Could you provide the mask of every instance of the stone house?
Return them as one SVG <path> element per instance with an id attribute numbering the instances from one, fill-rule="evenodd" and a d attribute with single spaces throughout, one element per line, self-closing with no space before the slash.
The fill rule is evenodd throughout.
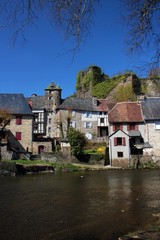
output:
<path id="1" fill-rule="evenodd" d="M 107 135 L 108 137 L 108 118 L 107 113 L 112 105 L 107 105 L 107 104 L 106 100 L 102 100 L 95 98 L 97 97 L 93 97 L 91 98 L 68 98 L 64 100 L 62 104 L 58 107 L 58 115 L 59 123 L 61 126 L 61 137 L 64 138 L 67 136 L 67 132 L 70 126 L 75 129 L 80 131 L 83 132 L 88 140 L 92 140 L 100 138 L 102 138 L 103 141 Z"/>
<path id="2" fill-rule="evenodd" d="M 146 148 L 143 150 L 144 154 L 144 155 L 152 157 L 152 160 L 160 160 L 160 98 L 158 97 L 153 97 L 155 98 L 149 97 L 147 98 L 146 98 L 142 101 L 140 101 L 141 106 L 144 120 L 145 124 L 145 135 L 144 137 L 146 142 L 147 142 L 153 147 L 151 148 Z"/>
<path id="3" fill-rule="evenodd" d="M 1 150 L 4 147 L 11 152 L 10 156 L 12 159 L 12 153 L 16 153 L 18 154 L 22 153 L 27 154 L 28 152 L 32 152 L 32 137 L 33 115 L 31 110 L 23 94 L 0 94 L 0 109 L 4 109 L 8 111 L 11 115 L 12 116 L 9 124 L 6 126 L 5 130 L 5 138 L 6 140 L 4 145 L 3 143 L 3 147 L 1 145 Z"/>
<path id="4" fill-rule="evenodd" d="M 109 128 L 109 143 L 110 161 L 111 165 L 116 166 L 130 166 L 132 156 L 137 156 L 135 155 L 143 154 L 143 149 L 145 145 L 146 147 L 145 138 L 145 124 L 144 122 L 140 104 L 136 102 L 122 102 L 118 103 L 110 110 L 108 114 Z M 143 146 L 140 150 L 137 146 Z"/>
<path id="5" fill-rule="evenodd" d="M 146 98 L 137 102 L 129 102 L 109 103 L 107 99 L 97 99 L 96 97 L 84 98 L 67 98 L 64 100 L 61 99 L 61 90 L 58 86 L 51 82 L 45 90 L 44 96 L 38 96 L 34 94 L 29 98 L 25 99 L 24 94 L 0 94 L 0 108 L 5 109 L 13 115 L 10 123 L 6 128 L 6 135 L 2 145 L 11 151 L 10 158 L 12 158 L 12 153 L 22 153 L 26 154 L 29 152 L 33 154 L 39 154 L 43 152 L 52 152 L 57 144 L 62 145 L 65 151 L 69 149 L 66 137 L 70 126 L 84 133 L 88 140 L 98 142 L 105 142 L 109 146 L 110 160 L 110 164 L 114 166 L 131 166 L 134 156 L 137 160 L 137 156 L 150 157 L 154 160 L 160 159 L 160 98 Z M 1 150 L 3 148 L 1 143 Z"/>
<path id="6" fill-rule="evenodd" d="M 52 152 L 55 144 L 55 139 L 60 137 L 59 136 L 59 129 L 57 125 L 57 113 L 56 108 L 60 105 L 61 101 L 61 88 L 57 85 L 55 85 L 52 81 L 47 88 L 45 90 L 44 96 L 38 96 L 34 93 L 30 98 L 26 98 L 32 110 L 33 116 L 34 114 L 33 133 L 33 154 L 39 154 L 43 152 Z"/>

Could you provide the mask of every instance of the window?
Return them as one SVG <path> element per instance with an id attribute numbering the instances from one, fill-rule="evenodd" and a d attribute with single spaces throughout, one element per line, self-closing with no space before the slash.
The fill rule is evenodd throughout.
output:
<path id="1" fill-rule="evenodd" d="M 106 116 L 106 112 L 100 112 L 99 115 L 102 116 L 102 115 Z"/>
<path id="2" fill-rule="evenodd" d="M 86 133 L 85 135 L 88 140 L 91 140 L 92 138 L 92 134 L 90 133 Z"/>
<path id="3" fill-rule="evenodd" d="M 104 123 L 104 118 L 100 118 L 100 123 Z"/>
<path id="4" fill-rule="evenodd" d="M 21 132 L 16 132 L 16 138 L 17 140 L 21 140 L 22 138 L 21 134 L 22 136 Z"/>
<path id="5" fill-rule="evenodd" d="M 51 133 L 51 127 L 48 128 L 48 133 Z"/>
<path id="6" fill-rule="evenodd" d="M 75 115 L 75 111 L 72 111 L 72 117 L 76 116 Z"/>
<path id="7" fill-rule="evenodd" d="M 43 124 L 38 124 L 38 133 L 43 133 L 44 128 Z"/>
<path id="8" fill-rule="evenodd" d="M 85 128 L 92 128 L 92 123 L 90 122 L 85 122 L 84 125 Z"/>
<path id="9" fill-rule="evenodd" d="M 114 138 L 114 146 L 125 146 L 126 144 L 126 139 L 123 137 L 116 137 L 118 138 Z"/>
<path id="10" fill-rule="evenodd" d="M 91 112 L 86 112 L 85 115 L 86 118 L 91 118 L 92 116 Z"/>
<path id="11" fill-rule="evenodd" d="M 38 133 L 38 125 L 34 125 L 34 133 Z"/>
<path id="12" fill-rule="evenodd" d="M 22 116 L 16 116 L 16 125 L 21 125 L 22 123 Z"/>
<path id="13" fill-rule="evenodd" d="M 156 130 L 160 130 L 160 122 L 156 122 L 155 124 L 155 128 Z"/>
<path id="14" fill-rule="evenodd" d="M 123 130 L 123 125 L 119 123 L 115 123 L 114 125 L 113 123 L 113 131 L 122 130 Z"/>
<path id="15" fill-rule="evenodd" d="M 44 113 L 42 112 L 38 112 L 40 113 L 35 113 L 34 116 L 35 122 L 43 122 L 44 120 Z"/>
<path id="16" fill-rule="evenodd" d="M 128 131 L 133 130 L 138 130 L 138 125 L 135 123 L 131 123 L 127 125 L 127 129 Z"/>
<path id="17" fill-rule="evenodd" d="M 123 157 L 123 152 L 117 152 L 117 157 Z"/>
<path id="18" fill-rule="evenodd" d="M 49 95 L 48 100 L 53 100 L 53 98 L 54 97 L 50 96 Z"/>
<path id="19" fill-rule="evenodd" d="M 51 124 L 51 118 L 49 118 L 49 124 Z"/>
<path id="20" fill-rule="evenodd" d="M 75 121 L 71 121 L 70 123 L 70 127 L 75 128 L 76 128 L 76 122 Z"/>

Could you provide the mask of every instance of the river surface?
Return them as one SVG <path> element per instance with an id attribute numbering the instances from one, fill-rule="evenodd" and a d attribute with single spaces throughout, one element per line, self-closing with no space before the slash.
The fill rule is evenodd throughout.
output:
<path id="1" fill-rule="evenodd" d="M 129 170 L 107 170 L 105 171 L 71 172 L 44 174 L 36 174 L 24 176 L 10 177 L 0 177 L 0 240 L 56 240 L 114 240 L 127 233 L 141 228 L 153 221 L 152 213 L 160 212 L 160 170 L 141 171 Z"/>

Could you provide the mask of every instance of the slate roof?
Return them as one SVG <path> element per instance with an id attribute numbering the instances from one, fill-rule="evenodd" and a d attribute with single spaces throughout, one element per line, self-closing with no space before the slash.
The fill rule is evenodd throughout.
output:
<path id="1" fill-rule="evenodd" d="M 0 109 L 5 109 L 11 113 L 12 114 L 30 115 L 32 115 L 32 112 L 23 94 L 0 94 Z"/>
<path id="2" fill-rule="evenodd" d="M 153 98 L 147 98 L 143 101 L 140 102 L 142 109 L 143 116 L 145 120 L 160 120 L 160 98 L 156 98 L 157 97 Z"/>
<path id="3" fill-rule="evenodd" d="M 32 110 L 38 110 L 46 108 L 45 107 L 45 96 L 33 96 L 29 98 L 27 98 L 27 99 L 30 104 L 32 108 Z"/>
<path id="4" fill-rule="evenodd" d="M 98 111 L 97 106 L 94 105 L 92 99 L 93 98 L 66 98 L 63 102 L 59 107 L 58 109 L 68 110 L 72 110 L 87 111 Z"/>
<path id="5" fill-rule="evenodd" d="M 113 104 L 107 104 L 107 101 L 103 99 L 98 99 L 98 100 L 94 98 L 66 98 L 63 102 L 59 107 L 58 109 L 69 110 L 89 111 L 95 111 L 99 112 L 101 111 L 108 112 L 111 107 L 113 107 Z"/>
<path id="6" fill-rule="evenodd" d="M 142 114 L 141 109 L 141 105 L 135 102 L 120 102 L 122 103 L 118 103 L 109 111 L 108 116 L 109 123 L 110 122 L 143 122 Z"/>
<path id="7" fill-rule="evenodd" d="M 56 86 L 54 82 L 51 82 L 47 88 L 45 89 L 47 90 L 51 90 L 56 89 L 57 90 L 61 90 L 61 89 L 57 84 Z"/>

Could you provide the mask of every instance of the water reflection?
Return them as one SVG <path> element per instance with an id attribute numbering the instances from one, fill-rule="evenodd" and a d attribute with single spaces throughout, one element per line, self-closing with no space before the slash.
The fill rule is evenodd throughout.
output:
<path id="1" fill-rule="evenodd" d="M 129 231 L 135 230 L 148 223 L 152 218 L 152 214 L 160 209 L 159 197 L 160 193 L 159 185 L 160 177 L 159 170 L 155 171 L 116 171 L 63 173 L 45 174 L 25 176 L 0 178 L 0 210 L 1 214 L 0 235 L 0 240 L 11 239 L 32 239 L 46 239 L 63 240 L 67 239 L 72 240 L 86 240 L 90 239 L 94 240 L 114 240 L 119 236 Z"/>

